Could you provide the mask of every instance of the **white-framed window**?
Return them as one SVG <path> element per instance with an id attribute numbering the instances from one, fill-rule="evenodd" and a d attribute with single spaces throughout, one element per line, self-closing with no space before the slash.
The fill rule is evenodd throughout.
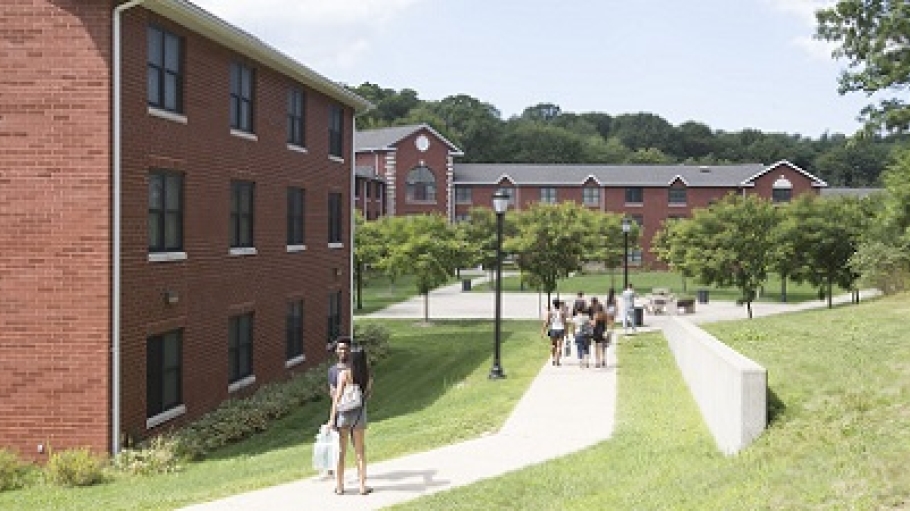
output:
<path id="1" fill-rule="evenodd" d="M 557 191 L 555 187 L 544 187 L 540 189 L 540 202 L 543 203 L 553 204 L 557 203 Z"/>

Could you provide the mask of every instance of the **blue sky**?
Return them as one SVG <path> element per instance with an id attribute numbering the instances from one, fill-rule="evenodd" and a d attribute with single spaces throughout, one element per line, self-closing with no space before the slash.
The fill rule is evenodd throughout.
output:
<path id="1" fill-rule="evenodd" d="M 826 0 L 459 0 L 193 0 L 196 4 L 249 32 L 332 80 L 354 85 L 368 81 L 391 89 L 413 88 L 424 101 L 464 93 L 496 106 L 505 119 L 536 103 L 555 103 L 567 112 L 654 113 L 677 125 L 691 119 L 728 132 L 749 128 L 817 137 L 825 132 L 851 134 L 860 126 L 855 117 L 869 100 L 861 94 L 838 95 L 837 76 L 846 63 L 830 58 L 831 47 L 813 39 L 815 9 L 832 3 Z"/>

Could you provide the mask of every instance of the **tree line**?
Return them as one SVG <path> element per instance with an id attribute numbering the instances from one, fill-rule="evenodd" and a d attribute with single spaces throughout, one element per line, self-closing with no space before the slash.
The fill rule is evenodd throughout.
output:
<path id="1" fill-rule="evenodd" d="M 833 186 L 854 187 L 877 187 L 881 185 L 880 177 L 892 149 L 906 139 L 901 135 L 850 137 L 843 134 L 825 134 L 815 139 L 796 134 L 768 133 L 753 129 L 731 132 L 716 130 L 700 122 L 688 121 L 676 126 L 654 113 L 637 113 L 614 115 L 596 112 L 578 113 L 563 111 L 557 104 L 543 103 L 527 107 L 520 115 L 505 119 L 494 105 L 464 94 L 452 95 L 438 101 L 423 101 L 413 89 L 394 90 L 371 83 L 364 83 L 351 89 L 377 106 L 357 119 L 358 130 L 426 123 L 462 149 L 466 155 L 458 160 L 467 163 L 689 164 L 698 165 L 748 163 L 770 163 L 787 160 L 816 175 Z"/>

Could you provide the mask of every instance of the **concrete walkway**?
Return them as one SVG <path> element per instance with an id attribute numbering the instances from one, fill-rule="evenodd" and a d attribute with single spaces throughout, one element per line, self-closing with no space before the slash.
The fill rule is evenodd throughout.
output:
<path id="1" fill-rule="evenodd" d="M 616 401 L 616 351 L 612 346 L 608 351 L 608 367 L 604 369 L 580 369 L 574 359 L 565 361 L 560 368 L 545 364 L 502 428 L 497 433 L 441 448 L 368 465 L 368 482 L 375 492 L 367 496 L 357 495 L 357 484 L 348 483 L 346 495 L 336 496 L 332 492 L 335 482 L 318 476 L 186 508 L 195 511 L 276 511 L 310 509 L 329 510 L 373 510 L 494 477 L 581 450 L 610 438 L 613 432 Z M 488 319 L 493 317 L 495 299 L 492 293 L 463 292 L 460 283 L 431 292 L 429 319 Z M 541 319 L 547 296 L 527 293 L 504 293 L 502 315 L 506 319 Z M 694 323 L 746 318 L 745 308 L 728 302 L 698 303 L 696 313 L 688 316 Z M 367 316 L 379 318 L 424 318 L 423 297 L 417 297 Z M 758 316 L 824 306 L 824 301 L 798 305 L 762 303 L 753 304 L 753 315 Z M 602 401 L 599 407 L 582 407 L 566 396 L 595 396 Z M 648 315 L 645 320 L 644 330 L 660 329 L 666 317 Z M 564 424 L 590 424 L 598 427 L 572 428 L 567 432 Z M 560 431 L 559 442 L 553 442 L 553 431 Z M 838 302 L 850 301 L 847 296 L 838 298 Z"/>

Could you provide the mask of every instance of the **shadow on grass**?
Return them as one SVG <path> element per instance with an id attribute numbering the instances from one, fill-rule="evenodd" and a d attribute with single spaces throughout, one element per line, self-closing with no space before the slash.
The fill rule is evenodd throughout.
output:
<path id="1" fill-rule="evenodd" d="M 413 319 L 397 321 L 382 321 L 386 326 L 391 325 L 391 355 L 372 367 L 374 379 L 374 396 L 369 402 L 367 410 L 370 423 L 388 420 L 424 409 L 442 397 L 449 389 L 463 381 L 489 360 L 492 353 L 492 325 L 489 320 L 441 321 L 428 326 L 417 326 Z M 289 448 L 312 442 L 318 427 L 327 420 L 330 404 L 327 393 L 314 400 L 306 403 L 289 415 L 273 422 L 265 433 L 256 435 L 244 441 L 227 446 L 209 455 L 208 460 L 227 459 L 239 456 L 255 456 L 269 451 Z M 505 346 L 515 330 L 504 322 L 502 332 L 502 341 Z"/>
<path id="2" fill-rule="evenodd" d="M 768 386 L 767 390 L 766 399 L 768 427 L 781 418 L 787 409 L 786 405 L 772 389 Z"/>

